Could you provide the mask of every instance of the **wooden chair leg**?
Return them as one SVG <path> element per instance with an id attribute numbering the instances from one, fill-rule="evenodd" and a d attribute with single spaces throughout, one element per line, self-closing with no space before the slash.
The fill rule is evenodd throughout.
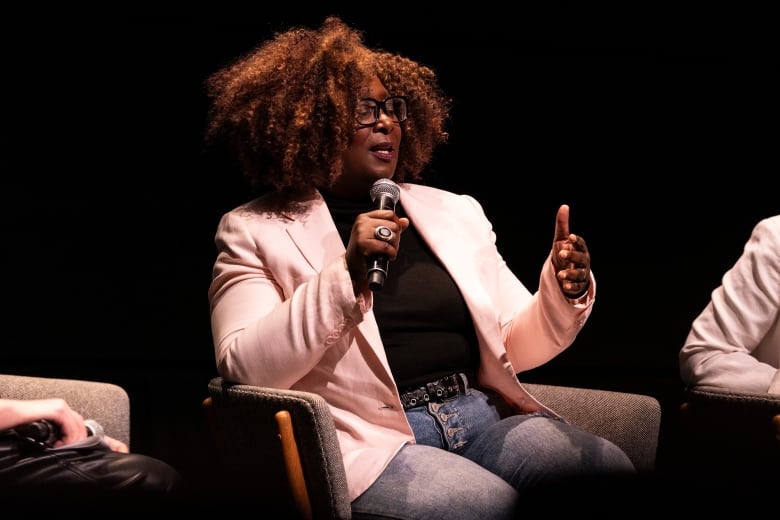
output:
<path id="1" fill-rule="evenodd" d="M 275 414 L 279 432 L 284 462 L 287 473 L 289 485 L 295 503 L 302 518 L 306 520 L 312 520 L 312 515 L 311 505 L 304 476 L 299 452 L 293 429 L 292 421 L 290 413 L 284 409 Z"/>
<path id="2" fill-rule="evenodd" d="M 216 418 L 212 400 L 212 397 L 206 397 L 202 402 L 202 407 L 208 427 L 217 450 L 220 451 L 223 444 L 222 445 L 221 431 Z"/>

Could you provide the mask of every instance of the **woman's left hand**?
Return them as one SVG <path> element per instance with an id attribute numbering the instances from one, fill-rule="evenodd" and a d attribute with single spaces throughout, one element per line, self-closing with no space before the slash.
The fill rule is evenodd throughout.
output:
<path id="1" fill-rule="evenodd" d="M 571 233 L 569 229 L 569 205 L 560 205 L 556 218 L 555 234 L 553 244 L 552 259 L 559 285 L 565 296 L 572 299 L 580 297 L 586 293 L 590 284 L 590 256 L 585 241 L 581 236 Z"/>

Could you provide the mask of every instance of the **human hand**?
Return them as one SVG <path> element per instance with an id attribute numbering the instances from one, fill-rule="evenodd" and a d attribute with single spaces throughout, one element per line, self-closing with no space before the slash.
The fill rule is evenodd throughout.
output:
<path id="1" fill-rule="evenodd" d="M 580 297 L 588 290 L 590 283 L 590 256 L 584 238 L 569 232 L 569 206 L 563 203 L 557 212 L 552 255 L 552 259 L 559 285 L 565 296 L 572 299 Z"/>
<path id="2" fill-rule="evenodd" d="M 111 450 L 116 452 L 125 453 L 129 453 L 129 447 L 123 442 L 117 439 L 111 437 L 107 435 L 104 435 L 104 440 Z"/>
<path id="3" fill-rule="evenodd" d="M 56 425 L 57 437 L 52 446 L 56 447 L 80 441 L 87 437 L 87 430 L 84 419 L 78 412 L 72 409 L 63 398 L 45 398 L 43 399 L 20 399 L 2 400 L 2 408 L 6 412 L 4 420 L 0 420 L 0 429 L 5 429 L 44 420 Z"/>
<path id="4" fill-rule="evenodd" d="M 382 255 L 387 256 L 390 261 L 394 261 L 397 256 L 399 247 L 401 234 L 409 225 L 409 218 L 399 217 L 393 210 L 381 209 L 361 214 L 355 219 L 348 244 L 345 259 L 354 286 L 355 294 L 368 290 L 367 267 L 369 259 Z M 392 236 L 386 240 L 377 238 L 375 234 L 378 227 L 384 226 L 390 229 Z"/>

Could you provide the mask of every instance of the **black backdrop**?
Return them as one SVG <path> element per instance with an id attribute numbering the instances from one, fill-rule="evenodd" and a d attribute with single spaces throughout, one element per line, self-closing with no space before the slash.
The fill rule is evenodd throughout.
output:
<path id="1" fill-rule="evenodd" d="M 676 356 L 690 324 L 727 268 L 737 259 L 755 221 L 780 211 L 776 193 L 777 62 L 763 33 L 728 13 L 654 12 L 637 6 L 609 12 L 562 5 L 550 13 L 436 10 L 413 14 L 408 7 L 383 6 L 386 13 L 338 10 L 347 21 L 366 31 L 366 41 L 433 66 L 455 102 L 451 144 L 439 152 L 428 172 L 429 183 L 477 196 L 494 222 L 500 248 L 509 264 L 532 290 L 550 245 L 558 204 L 572 205 L 571 229 L 588 239 L 599 293 L 592 317 L 576 343 L 556 360 L 524 376 L 526 380 L 642 392 L 658 396 L 665 409 L 665 432 L 672 431 L 679 390 Z M 214 255 L 213 236 L 219 216 L 249 195 L 233 163 L 203 148 L 206 102 L 201 85 L 207 74 L 289 24 L 318 24 L 327 12 L 277 8 L 253 12 L 113 16 L 98 20 L 73 16 L 18 19 L 18 30 L 4 33 L 4 155 L 4 339 L 0 366 L 4 372 L 104 380 L 124 385 L 132 399 L 133 450 L 165 458 L 195 477 L 205 468 L 203 458 L 192 454 L 207 443 L 199 409 L 214 368 L 206 294 Z"/>

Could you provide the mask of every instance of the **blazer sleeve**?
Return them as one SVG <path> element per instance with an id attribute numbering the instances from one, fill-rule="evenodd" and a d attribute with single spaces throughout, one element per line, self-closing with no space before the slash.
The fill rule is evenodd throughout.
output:
<path id="1" fill-rule="evenodd" d="M 475 317 L 475 323 L 485 338 L 497 317 L 501 333 L 501 349 L 506 351 L 509 360 L 517 373 L 535 368 L 549 361 L 571 346 L 590 315 L 595 298 L 596 286 L 595 279 L 591 272 L 591 282 L 587 296 L 582 303 L 574 304 L 561 291 L 550 256 L 546 257 L 541 269 L 538 289 L 532 293 L 513 273 L 496 247 L 496 235 L 480 204 L 470 196 L 461 196 L 471 203 L 472 211 L 468 219 L 472 230 L 471 241 L 480 244 L 478 248 L 482 253 L 478 269 L 495 272 L 495 276 L 487 274 L 481 278 L 484 285 L 477 291 L 464 288 L 464 296 L 470 301 L 474 302 L 474 294 L 488 293 L 489 312 L 479 312 L 476 305 L 472 305 L 472 313 Z M 463 221 L 461 229 L 468 225 Z"/>
<path id="2" fill-rule="evenodd" d="M 218 373 L 227 379 L 244 383 L 281 388 L 288 388 L 318 365 L 331 350 L 348 345 L 345 332 L 363 320 L 367 302 L 361 297 L 355 297 L 343 255 L 327 260 L 320 271 L 307 262 L 288 233 L 285 225 L 277 223 L 266 216 L 245 211 L 234 210 L 221 218 L 215 237 L 218 252 L 209 289 L 211 323 Z"/>
<path id="3" fill-rule="evenodd" d="M 780 305 L 780 216 L 760 221 L 755 227 L 738 260 L 723 276 L 721 285 L 714 290 L 707 305 L 694 321 L 679 356 L 681 378 L 687 385 L 706 385 L 747 392 L 767 393 L 773 378 L 777 378 L 777 367 L 761 361 L 754 355 L 757 348 L 764 348 L 769 332 L 774 329 L 776 334 Z M 780 338 L 775 336 L 773 344 L 765 347 L 775 349 L 775 358 L 780 347 Z"/>

